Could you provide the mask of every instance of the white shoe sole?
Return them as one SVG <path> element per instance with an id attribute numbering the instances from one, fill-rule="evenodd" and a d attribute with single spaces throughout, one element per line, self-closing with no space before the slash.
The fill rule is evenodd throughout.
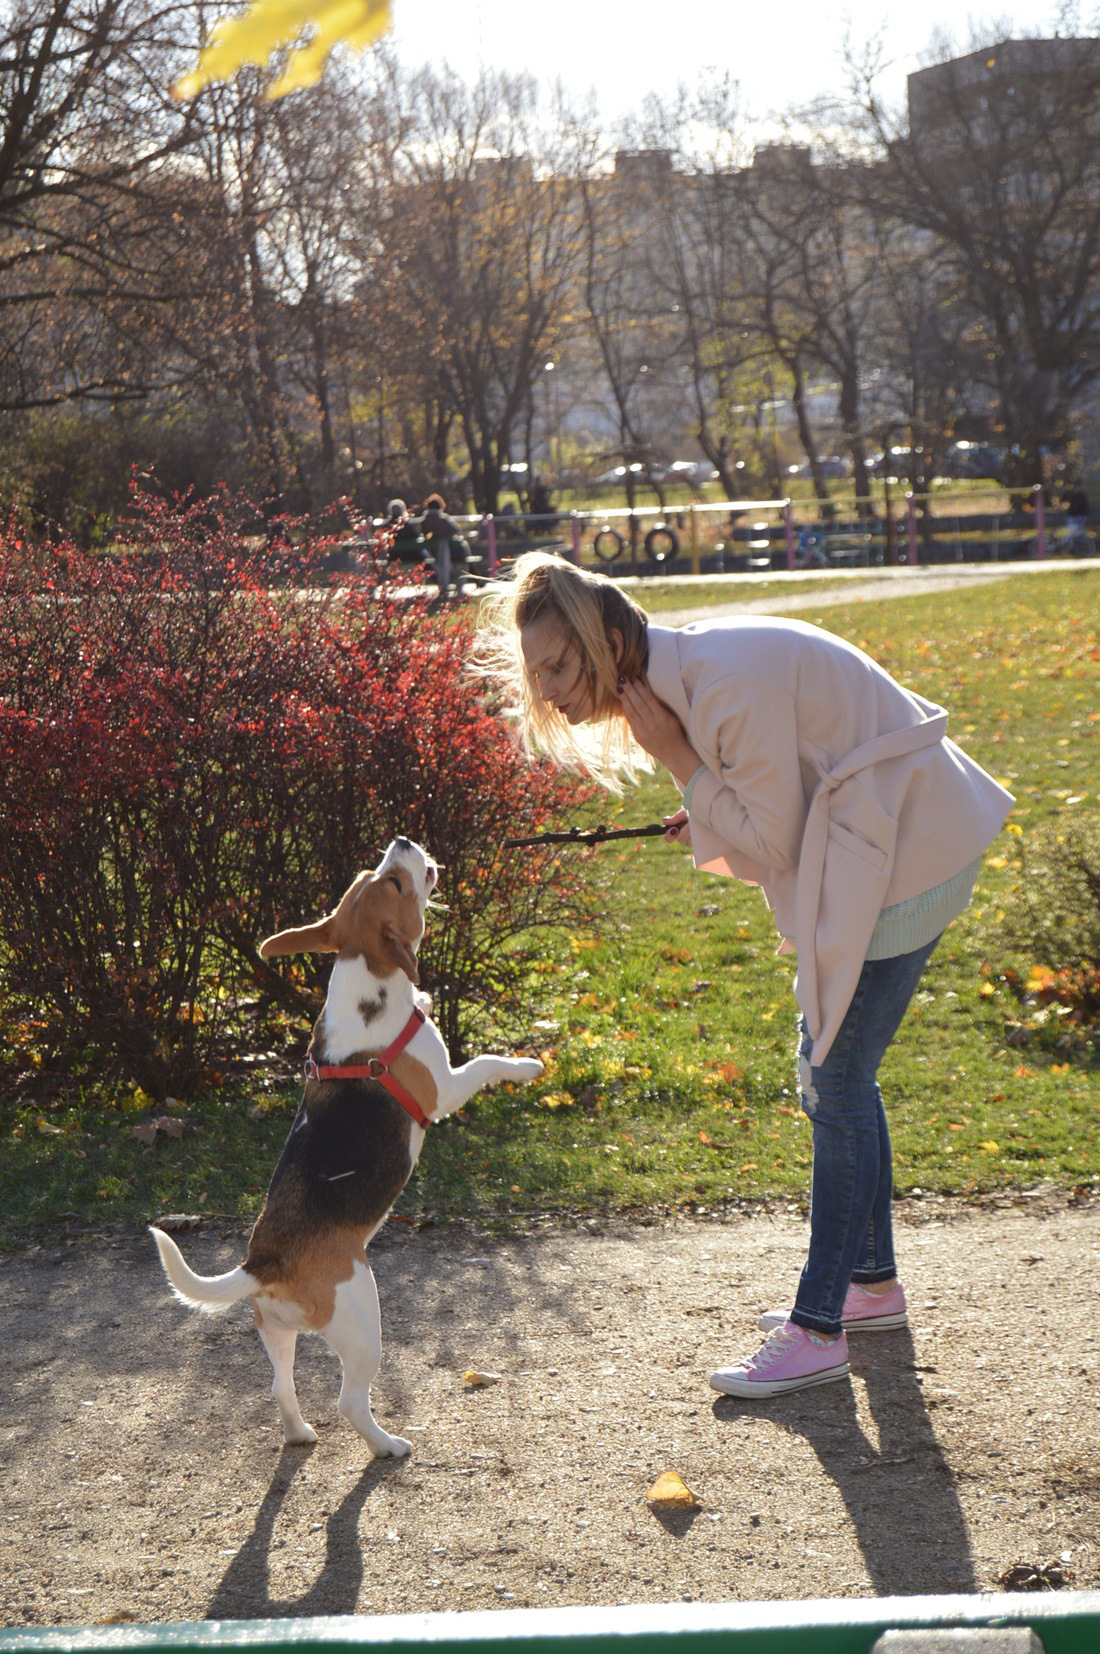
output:
<path id="1" fill-rule="evenodd" d="M 908 1325 L 908 1315 L 906 1311 L 876 1317 L 842 1318 L 842 1330 L 847 1334 L 854 1332 L 881 1332 Z M 761 1331 L 769 1332 L 784 1324 L 789 1318 L 789 1311 L 764 1312 L 759 1319 L 758 1326 Z"/>
<path id="2" fill-rule="evenodd" d="M 712 1388 L 726 1395 L 744 1398 L 765 1399 L 850 1377 L 850 1364 L 845 1362 L 804 1376 L 780 1380 L 772 1380 L 748 1377 L 733 1369 L 721 1369 L 712 1374 L 709 1381 Z"/>

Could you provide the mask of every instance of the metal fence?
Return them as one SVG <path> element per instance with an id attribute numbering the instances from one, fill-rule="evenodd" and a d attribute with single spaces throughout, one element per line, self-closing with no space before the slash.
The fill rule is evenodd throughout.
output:
<path id="1" fill-rule="evenodd" d="M 1019 560 L 1061 555 L 1067 548 L 1063 514 L 1050 512 L 1040 488 L 1018 493 L 998 489 L 906 495 L 873 503 L 836 497 L 824 502 L 789 498 L 691 503 L 667 508 L 651 505 L 535 515 L 520 513 L 464 519 L 475 559 L 490 578 L 522 551 L 542 546 L 610 574 L 761 572 L 817 568 Z M 1081 537 L 1071 546 L 1074 556 L 1095 553 L 1095 543 Z"/>

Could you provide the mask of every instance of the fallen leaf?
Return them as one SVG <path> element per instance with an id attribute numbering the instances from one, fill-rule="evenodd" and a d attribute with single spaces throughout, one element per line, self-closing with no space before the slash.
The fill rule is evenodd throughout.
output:
<path id="1" fill-rule="evenodd" d="M 463 1374 L 465 1384 L 472 1388 L 479 1388 L 493 1385 L 502 1381 L 503 1375 L 498 1373 L 484 1372 L 473 1370 L 468 1370 Z"/>
<path id="2" fill-rule="evenodd" d="M 647 1493 L 647 1502 L 667 1508 L 682 1509 L 694 1508 L 698 1502 L 695 1496 L 675 1470 L 667 1470 L 660 1475 Z"/>
<path id="3" fill-rule="evenodd" d="M 182 1137 L 185 1129 L 185 1124 L 183 1120 L 166 1115 L 157 1118 L 154 1123 L 157 1130 L 170 1138 L 178 1139 Z"/>
<path id="4" fill-rule="evenodd" d="M 1075 1578 L 1074 1570 L 1063 1562 L 1054 1560 L 1045 1562 L 1020 1561 L 1009 1566 L 998 1577 L 998 1581 L 1007 1591 L 1046 1591 L 1059 1589 L 1073 1585 Z"/>
<path id="5" fill-rule="evenodd" d="M 148 1120 L 132 1126 L 132 1135 L 141 1142 L 144 1146 L 149 1147 L 153 1144 L 157 1131 L 157 1126 L 155 1120 Z"/>

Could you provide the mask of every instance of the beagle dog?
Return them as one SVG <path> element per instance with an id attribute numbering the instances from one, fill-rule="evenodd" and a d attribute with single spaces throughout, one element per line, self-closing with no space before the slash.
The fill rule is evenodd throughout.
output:
<path id="1" fill-rule="evenodd" d="M 377 869 L 360 873 L 332 914 L 314 924 L 280 932 L 261 943 L 261 957 L 316 951 L 336 953 L 326 999 L 307 1054 L 304 1095 L 240 1266 L 216 1278 L 196 1275 L 166 1232 L 151 1227 L 169 1283 L 178 1298 L 210 1312 L 251 1296 L 258 1330 L 274 1370 L 273 1390 L 287 1443 L 313 1443 L 318 1436 L 301 1415 L 292 1374 L 297 1334 L 306 1330 L 320 1333 L 342 1362 L 339 1412 L 363 1435 L 373 1456 L 405 1456 L 412 1443 L 384 1431 L 372 1416 L 369 1391 L 382 1359 L 379 1301 L 366 1250 L 415 1167 L 428 1124 L 453 1112 L 486 1084 L 532 1081 L 543 1071 L 539 1060 L 485 1054 L 452 1069 L 441 1034 L 426 1015 L 431 1000 L 418 990 L 417 952 L 423 937 L 426 907 L 437 878 L 437 865 L 418 845 L 403 837 L 392 842 Z"/>

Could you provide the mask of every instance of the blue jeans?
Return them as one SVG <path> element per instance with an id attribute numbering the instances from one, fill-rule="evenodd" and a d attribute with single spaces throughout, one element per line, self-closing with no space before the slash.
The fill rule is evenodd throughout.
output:
<path id="1" fill-rule="evenodd" d="M 809 1251 L 790 1318 L 805 1329 L 830 1336 L 840 1332 L 842 1308 L 850 1281 L 870 1284 L 892 1279 L 896 1273 L 892 1226 L 893 1166 L 889 1132 L 877 1075 L 880 1063 L 903 1018 L 925 966 L 940 938 L 909 954 L 864 963 L 848 1012 L 822 1066 L 810 1067 L 811 1038 L 803 1022 L 799 1074 L 803 1109 L 813 1125 L 813 1160 Z"/>

